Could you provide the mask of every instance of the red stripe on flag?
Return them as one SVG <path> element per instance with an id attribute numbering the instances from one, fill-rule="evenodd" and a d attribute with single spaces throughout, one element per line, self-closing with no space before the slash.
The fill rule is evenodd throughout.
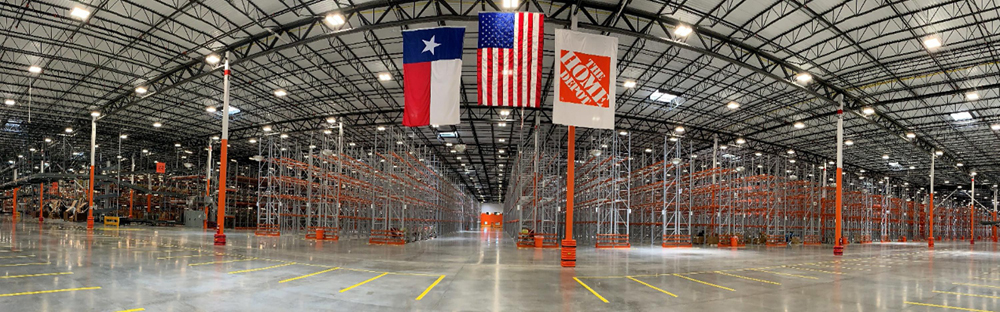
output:
<path id="1" fill-rule="evenodd" d="M 477 100 L 479 105 L 484 105 L 483 96 L 483 82 L 482 61 L 482 49 L 477 49 L 477 83 L 478 89 L 477 87 L 478 96 Z"/>
<path id="2" fill-rule="evenodd" d="M 544 36 L 543 32 L 544 28 L 544 16 L 540 14 L 533 14 L 538 21 L 541 29 L 537 32 L 536 37 L 538 41 L 538 47 L 536 48 L 537 54 L 537 68 L 535 69 L 536 79 L 535 90 L 536 88 L 536 96 L 533 103 L 534 107 L 540 107 L 541 87 L 541 76 L 542 51 L 544 47 Z"/>
<path id="3" fill-rule="evenodd" d="M 508 106 L 514 106 L 518 104 L 514 100 L 514 96 L 513 87 L 515 79 L 514 71 L 513 66 L 513 59 L 516 52 L 511 48 L 507 54 L 507 64 L 505 67 L 508 73 L 507 78 L 507 84 L 506 86 Z"/>
<path id="4" fill-rule="evenodd" d="M 513 101 L 516 106 L 520 105 L 520 92 L 522 89 L 520 76 L 522 72 L 521 64 L 522 56 L 521 52 L 523 47 L 520 43 L 524 41 L 523 34 L 523 27 L 521 27 L 524 19 L 524 15 L 518 12 L 515 19 L 515 38 L 514 53 L 512 53 L 515 59 L 515 66 L 512 71 L 512 82 L 516 92 L 512 92 Z"/>
<path id="5" fill-rule="evenodd" d="M 534 58 L 532 54 L 534 47 L 535 32 L 534 25 L 535 14 L 526 14 L 528 17 L 528 36 L 522 44 L 527 44 L 527 48 L 528 54 L 524 60 L 528 63 L 524 66 L 528 71 L 525 85 L 527 97 L 522 106 L 533 106 L 534 100 L 531 92 L 534 68 L 531 63 Z"/>
<path id="6" fill-rule="evenodd" d="M 403 126 L 412 127 L 425 126 L 429 124 L 431 93 L 431 62 L 423 62 L 419 63 L 414 63 L 404 64 L 404 107 Z"/>
<path id="7" fill-rule="evenodd" d="M 494 90 L 492 86 L 494 81 L 494 75 L 493 66 L 494 60 L 493 56 L 495 55 L 496 48 L 487 48 L 487 74 L 487 79 L 486 86 L 487 94 L 486 94 L 488 106 L 494 106 L 497 104 L 493 102 Z"/>

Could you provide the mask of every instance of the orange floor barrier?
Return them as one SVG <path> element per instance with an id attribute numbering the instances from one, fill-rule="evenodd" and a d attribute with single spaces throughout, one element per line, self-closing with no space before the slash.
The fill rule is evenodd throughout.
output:
<path id="1" fill-rule="evenodd" d="M 280 230 L 278 225 L 274 224 L 258 224 L 258 225 L 255 231 L 255 236 L 268 236 L 275 237 L 280 236 Z"/>
<path id="2" fill-rule="evenodd" d="M 596 234 L 596 248 L 630 248 L 629 235 L 627 234 Z"/>
<path id="3" fill-rule="evenodd" d="M 305 237 L 307 239 L 316 240 L 331 241 L 335 241 L 339 240 L 339 228 L 327 227 L 311 226 L 313 227 L 308 227 Z"/>
<path id="4" fill-rule="evenodd" d="M 371 235 L 369 240 L 369 244 L 380 245 L 405 245 L 405 237 L 403 232 L 398 230 L 371 230 Z"/>
<path id="5" fill-rule="evenodd" d="M 785 237 L 782 235 L 767 235 L 767 240 L 765 244 L 768 247 L 787 247 L 788 245 L 785 240 Z"/>
<path id="6" fill-rule="evenodd" d="M 663 235 L 662 247 L 667 248 L 671 248 L 692 247 L 691 235 Z"/>
<path id="7" fill-rule="evenodd" d="M 808 246 L 818 246 L 822 244 L 821 239 L 819 235 L 805 235 L 803 245 Z"/>

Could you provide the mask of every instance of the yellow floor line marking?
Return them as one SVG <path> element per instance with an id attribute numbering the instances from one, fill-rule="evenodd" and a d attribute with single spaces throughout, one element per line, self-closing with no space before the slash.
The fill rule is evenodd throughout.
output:
<path id="1" fill-rule="evenodd" d="M 953 283 L 951 284 L 958 285 L 971 286 L 976 287 L 980 287 L 995 288 L 1000 289 L 1000 286 L 983 285 L 975 284 L 957 283 Z"/>
<path id="2" fill-rule="evenodd" d="M 610 302 L 604 298 L 591 288 L 576 277 L 572 278 L 598 298 L 605 303 L 606 303 Z"/>
<path id="3" fill-rule="evenodd" d="M 304 263 L 296 263 L 299 265 L 310 266 L 315 267 L 332 268 L 336 266 L 333 266 L 323 265 Z"/>
<path id="4" fill-rule="evenodd" d="M 779 275 L 788 276 L 811 279 L 818 279 L 818 278 L 811 276 L 807 276 L 794 274 L 778 272 L 764 270 L 758 269 L 752 269 L 750 270 L 754 271 Z"/>
<path id="5" fill-rule="evenodd" d="M 238 262 L 249 261 L 256 260 L 256 258 L 248 258 L 250 259 L 231 260 L 221 261 L 207 262 L 199 263 L 189 264 L 189 266 L 198 266 L 202 265 L 219 264 L 229 263 Z"/>
<path id="6" fill-rule="evenodd" d="M 136 308 L 138 309 L 133 309 L 117 311 L 118 312 L 132 312 L 145 311 L 145 309 L 143 308 Z"/>
<path id="7" fill-rule="evenodd" d="M 50 276 L 59 275 L 64 275 L 73 274 L 73 272 L 58 272 L 56 273 L 50 273 L 32 274 L 18 275 L 0 276 L 0 280 L 1 279 L 20 278 L 27 277 Z"/>
<path id="8" fill-rule="evenodd" d="M 297 277 L 292 278 L 279 281 L 279 283 L 283 283 L 292 281 L 309 277 L 328 272 L 340 269 L 339 267 L 335 267 L 330 269 L 329 269 L 304 275 Z"/>
<path id="9" fill-rule="evenodd" d="M 101 287 L 86 287 L 82 288 L 74 288 L 66 289 L 50 290 L 42 291 L 24 292 L 16 293 L 0 294 L 0 297 L 6 297 L 24 295 L 42 294 L 53 293 L 64 292 L 84 290 L 92 290 L 101 289 Z"/>
<path id="10" fill-rule="evenodd" d="M 13 267 L 20 266 L 39 265 L 46 265 L 51 264 L 48 262 L 44 262 L 46 263 L 31 263 L 11 264 L 6 264 L 0 265 L 0 267 Z"/>
<path id="11" fill-rule="evenodd" d="M 416 300 L 420 300 L 433 288 L 442 280 L 445 278 L 445 275 L 441 275 L 440 277 L 421 293 L 416 299 Z"/>
<path id="12" fill-rule="evenodd" d="M 375 280 L 389 274 L 388 272 L 385 272 L 377 276 L 364 281 L 341 290 L 339 291 L 342 293 L 346 291 L 365 284 L 367 283 Z"/>
<path id="13" fill-rule="evenodd" d="M 718 271 L 714 272 L 716 273 L 728 276 L 735 277 L 743 279 L 766 283 L 777 285 L 781 285 L 780 283 L 766 280 L 758 279 L 750 277 L 739 275 L 724 272 Z"/>
<path id="14" fill-rule="evenodd" d="M 288 262 L 290 263 L 286 263 L 272 266 L 254 269 L 250 269 L 237 271 L 228 272 L 228 274 L 235 274 L 253 272 L 266 270 L 281 267 L 292 265 L 297 263 L 293 262 Z"/>
<path id="15" fill-rule="evenodd" d="M 577 278 L 584 279 L 608 279 L 625 278 L 625 276 L 581 276 Z"/>
<path id="16" fill-rule="evenodd" d="M 711 286 L 731 291 L 735 291 L 734 289 L 722 286 L 695 279 L 678 274 L 672 274 L 672 275 L 692 281 Z"/>
<path id="17" fill-rule="evenodd" d="M 379 271 L 368 270 L 364 269 L 342 268 L 341 269 L 349 271 L 361 272 L 374 273 L 387 273 L 393 275 L 399 275 L 422 276 L 427 276 L 432 277 L 437 275 L 430 274 L 416 273 L 391 272 Z M 325 266 L 328 267 L 332 267 L 330 266 Z"/>
<path id="18" fill-rule="evenodd" d="M 0 257 L 0 259 L 5 259 L 18 258 L 22 258 L 33 257 L 36 255 L 20 255 L 18 256 L 4 256 Z"/>
<path id="19" fill-rule="evenodd" d="M 832 274 L 842 275 L 845 273 L 839 272 L 829 271 L 800 267 L 790 266 L 787 268 L 790 268 L 800 270 L 814 271 L 817 272 Z"/>
<path id="20" fill-rule="evenodd" d="M 188 255 L 186 256 L 180 256 L 160 257 L 155 259 L 160 260 L 171 259 L 182 258 L 188 258 L 201 257 L 214 256 L 212 255 Z"/>
<path id="21" fill-rule="evenodd" d="M 992 311 L 974 309 L 958 307 L 956 307 L 941 305 L 922 303 L 912 302 L 906 301 L 905 304 L 917 305 L 942 308 L 960 310 L 966 311 L 981 312 L 990 312 Z"/>
<path id="22" fill-rule="evenodd" d="M 672 293 L 668 292 L 656 287 L 642 281 L 634 278 L 631 276 L 627 276 L 625 277 L 629 279 L 651 288 L 674 297 L 678 297 L 678 296 Z"/>
<path id="23" fill-rule="evenodd" d="M 1000 297 L 996 296 L 983 295 L 966 293 L 951 292 L 941 291 L 936 291 L 932 291 L 936 293 L 949 294 L 963 296 L 970 296 L 995 299 L 1000 299 Z"/>

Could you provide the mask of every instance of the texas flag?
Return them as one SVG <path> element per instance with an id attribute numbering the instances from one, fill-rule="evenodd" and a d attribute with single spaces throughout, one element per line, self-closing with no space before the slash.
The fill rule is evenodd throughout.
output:
<path id="1" fill-rule="evenodd" d="M 430 124 L 441 125 L 451 125 L 460 123 L 460 93 L 464 27 L 438 27 L 403 31 L 404 97 L 405 95 L 403 125 L 411 127 L 425 126 Z"/>

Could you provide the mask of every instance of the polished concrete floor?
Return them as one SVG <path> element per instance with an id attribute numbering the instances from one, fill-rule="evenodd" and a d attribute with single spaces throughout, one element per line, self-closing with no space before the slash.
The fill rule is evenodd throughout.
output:
<path id="1" fill-rule="evenodd" d="M 89 234 L 81 225 L 50 221 L 40 226 L 36 221 L 20 222 L 13 228 L 9 216 L 0 219 L 0 311 L 341 311 L 890 311 L 1000 311 L 1000 251 L 995 243 L 942 242 L 931 252 L 924 243 L 849 245 L 845 257 L 832 257 L 831 247 L 745 248 L 737 250 L 710 248 L 670 249 L 649 246 L 618 250 L 580 249 L 577 269 L 559 268 L 559 250 L 516 249 L 511 241 L 491 232 L 465 232 L 400 247 L 370 246 L 359 240 L 319 243 L 296 237 L 256 237 L 245 231 L 229 232 L 229 246 L 213 247 L 211 232 L 181 228 L 124 227 L 117 229 L 100 226 Z"/>

